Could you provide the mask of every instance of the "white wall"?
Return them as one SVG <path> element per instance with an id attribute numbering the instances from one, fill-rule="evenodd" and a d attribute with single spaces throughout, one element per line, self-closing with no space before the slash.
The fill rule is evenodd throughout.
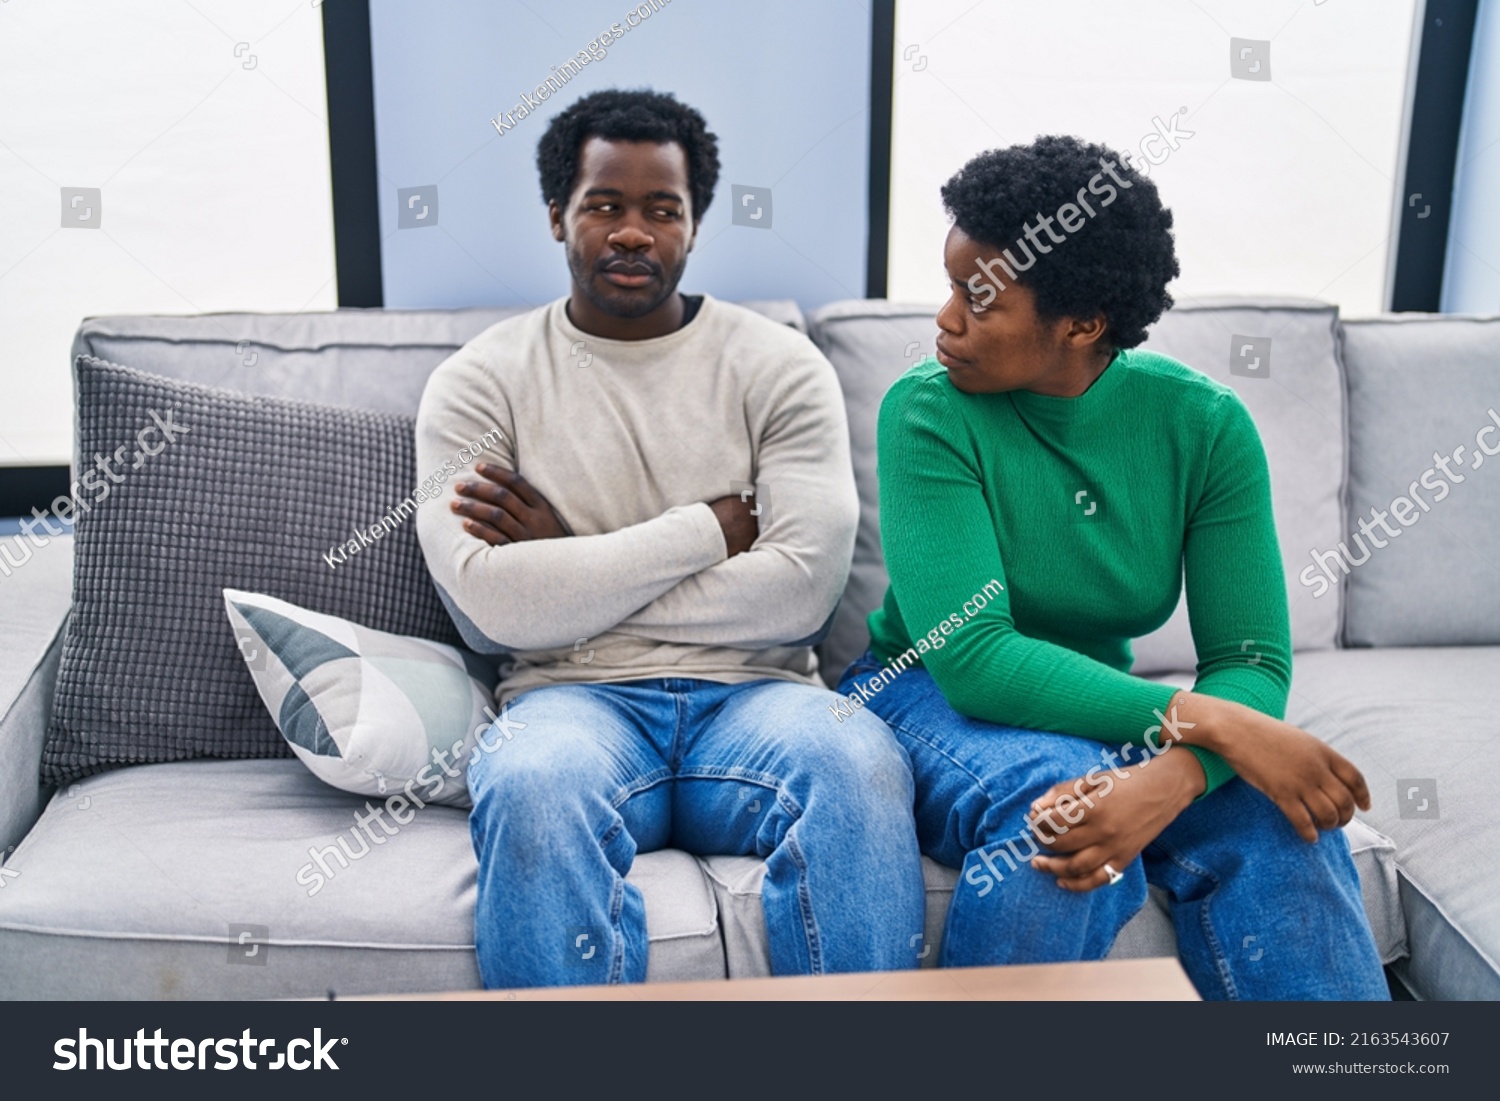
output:
<path id="1" fill-rule="evenodd" d="M 306 0 L 133 0 L 128 4 L 98 0 L 13 1 L 0 4 L 0 321 L 0 465 L 67 463 L 72 449 L 72 392 L 68 355 L 73 334 L 84 316 L 117 313 L 327 309 L 336 305 L 321 13 Z M 63 187 L 100 188 L 102 207 L 99 228 L 63 229 Z"/>
<path id="2" fill-rule="evenodd" d="M 1500 202 L 1496 201 L 1497 184 L 1500 180 L 1500 2 L 1481 0 L 1475 31 L 1457 163 L 1441 307 L 1444 312 L 1495 314 L 1500 311 Z"/>
<path id="3" fill-rule="evenodd" d="M 982 150 L 1031 140 L 1041 133 L 1069 133 L 1135 151 L 1154 121 L 1187 107 L 1178 126 L 1195 134 L 1151 172 L 1174 215 L 1182 276 L 1170 288 L 1179 301 L 1217 294 L 1296 295 L 1335 301 L 1349 314 L 1369 314 L 1383 309 L 1409 58 L 1416 0 L 1053 0 L 1045 4 L 1008 0 L 902 0 L 898 2 L 889 297 L 932 303 L 947 295 L 940 248 L 948 227 L 937 190 L 969 157 Z M 1270 81 L 1232 79 L 1230 37 L 1270 41 Z"/>

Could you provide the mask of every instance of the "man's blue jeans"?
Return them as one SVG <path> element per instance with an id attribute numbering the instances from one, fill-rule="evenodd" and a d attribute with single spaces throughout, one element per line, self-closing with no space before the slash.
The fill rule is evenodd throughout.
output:
<path id="1" fill-rule="evenodd" d="M 924 920 L 924 892 L 913 818 L 910 767 L 888 728 L 871 714 L 839 724 L 829 709 L 837 697 L 823 689 L 776 680 L 731 685 L 691 678 L 533 688 L 508 706 L 511 738 L 502 741 L 497 723 L 483 738 L 496 749 L 473 756 L 467 773 L 474 806 L 469 825 L 479 864 L 476 941 L 481 979 L 488 988 L 643 981 L 647 971 L 648 939 L 642 894 L 625 879 L 636 854 L 672 846 L 696 854 L 755 854 L 768 862 L 762 896 L 773 973 L 796 975 L 915 967 Z"/>
<path id="2" fill-rule="evenodd" d="M 921 850 L 938 862 L 962 871 L 948 914 L 940 961 L 945 967 L 1102 959 L 1121 929 L 1146 902 L 1148 882 L 1166 889 L 1183 968 L 1205 999 L 1386 999 L 1388 990 L 1361 899 L 1360 886 L 1343 830 L 1324 831 L 1315 845 L 1302 840 L 1272 801 L 1238 778 L 1186 809 L 1123 873 L 1124 880 L 1083 894 L 1061 890 L 1054 877 L 1030 868 L 1029 859 L 1041 851 L 1024 823 L 1031 803 L 1058 782 L 1075 780 L 1103 762 L 1103 743 L 1079 737 L 1014 728 L 965 717 L 952 710 L 925 668 L 908 667 L 865 704 L 889 724 L 911 759 L 917 790 L 916 819 Z M 839 691 L 846 694 L 877 676 L 881 666 L 868 652 L 847 669 Z M 1120 768 L 1150 767 L 1133 756 L 1121 760 Z"/>

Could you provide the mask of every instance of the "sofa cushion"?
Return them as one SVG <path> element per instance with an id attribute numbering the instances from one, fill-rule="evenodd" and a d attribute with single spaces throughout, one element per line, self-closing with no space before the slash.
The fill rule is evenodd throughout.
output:
<path id="1" fill-rule="evenodd" d="M 77 366 L 80 469 L 125 444 L 127 459 L 105 496 L 85 485 L 78 496 L 92 504 L 77 516 L 73 603 L 43 763 L 43 778 L 57 785 L 114 765 L 192 758 L 287 756 L 289 751 L 257 695 L 223 615 L 222 590 L 227 587 L 265 592 L 319 612 L 357 620 L 376 630 L 458 644 L 460 639 L 434 588 L 417 543 L 415 524 L 402 521 L 387 533 L 379 524 L 417 486 L 411 418 L 245 395 L 172 380 L 82 356 Z M 161 452 L 129 464 L 129 452 L 154 413 L 175 426 L 145 442 Z M 360 537 L 361 550 L 335 566 L 324 555 L 372 527 L 379 538 Z"/>
<path id="2" fill-rule="evenodd" d="M 818 648 L 819 666 L 825 679 L 836 685 L 849 663 L 869 646 L 866 618 L 883 599 L 888 582 L 880 542 L 878 487 L 876 476 L 876 426 L 880 404 L 887 389 L 907 369 L 933 352 L 936 333 L 934 307 L 896 304 L 877 300 L 857 300 L 830 304 L 811 313 L 808 319 L 810 336 L 834 366 L 840 380 L 848 419 L 851 453 L 860 507 L 860 515 L 850 576 L 827 637 Z"/>
<path id="3" fill-rule="evenodd" d="M 1263 440 L 1271 470 L 1276 521 L 1286 567 L 1294 650 L 1329 649 L 1337 644 L 1340 626 L 1339 593 L 1315 599 L 1290 570 L 1300 568 L 1313 541 L 1335 537 L 1342 523 L 1341 496 L 1345 466 L 1343 383 L 1337 348 L 1337 309 L 1309 301 L 1224 299 L 1180 304 L 1154 325 L 1146 344 L 1235 389 L 1251 411 Z M 869 644 L 866 617 L 882 600 L 887 582 L 879 538 L 878 487 L 875 468 L 875 427 L 881 399 L 892 382 L 933 349 L 935 308 L 855 300 L 826 306 L 809 315 L 809 332 L 839 373 L 848 412 L 852 454 L 862 510 L 850 580 L 830 633 L 819 652 L 823 669 L 837 674 Z M 1197 663 L 1182 601 L 1165 627 L 1137 642 L 1135 671 L 1142 674 L 1193 669 Z M 1249 340 L 1264 361 L 1251 372 L 1238 352 Z"/>
<path id="4" fill-rule="evenodd" d="M 1167 354 L 1235 390 L 1252 414 L 1264 446 L 1271 474 L 1274 514 L 1287 584 L 1293 649 L 1297 651 L 1330 649 L 1337 645 L 1341 624 L 1340 593 L 1330 591 L 1318 599 L 1296 579 L 1310 547 L 1340 530 L 1346 453 L 1343 371 L 1338 352 L 1338 311 L 1329 304 L 1299 300 L 1192 299 L 1181 302 L 1152 327 L 1144 347 Z M 1196 661 L 1184 598 L 1166 625 L 1135 643 L 1137 673 L 1195 669 Z"/>
<path id="5" fill-rule="evenodd" d="M 35 822 L 49 793 L 41 784 L 38 767 L 53 699 L 70 599 L 74 541 L 71 535 L 51 539 L 45 547 L 37 548 L 26 566 L 0 582 L 0 622 L 5 625 L 3 646 L 0 650 L 0 864 Z"/>
<path id="6" fill-rule="evenodd" d="M 766 869 L 765 861 L 755 856 L 721 856 L 703 857 L 701 862 L 715 894 L 724 943 L 728 978 L 764 977 L 771 975 L 769 948 L 761 899 L 761 891 Z M 922 866 L 926 893 L 925 930 L 913 932 L 910 944 L 913 957 L 921 967 L 936 967 L 941 948 L 945 917 L 957 874 L 924 856 Z"/>
<path id="7" fill-rule="evenodd" d="M 477 740 L 491 723 L 497 672 L 494 664 L 462 648 L 372 630 L 342 618 L 318 614 L 268 596 L 226 589 L 223 598 L 235 639 L 260 696 L 294 754 L 321 780 L 341 790 L 386 800 L 393 816 L 409 813 L 424 802 L 463 807 L 472 805 L 460 762 L 477 752 Z M 506 740 L 498 736 L 483 745 L 495 749 Z"/>
<path id="8" fill-rule="evenodd" d="M 1335 539 L 1304 550 L 1303 566 L 1341 583 L 1348 609 L 1346 643 L 1352 646 L 1500 645 L 1500 605 L 1495 596 L 1500 577 L 1492 550 L 1500 528 L 1500 456 L 1500 437 L 1500 388 L 1496 384 L 1496 365 L 1500 358 L 1500 320 L 1405 314 L 1345 324 L 1344 355 L 1348 371 L 1351 478 L 1348 522 Z M 1311 551 L 1324 553 L 1325 570 L 1312 566 Z M 1383 531 L 1377 524 L 1375 509 L 1388 513 Z M 1362 520 L 1373 529 L 1373 540 L 1357 527 Z M 1340 540 L 1348 554 L 1331 559 Z M 1447 458 L 1448 477 L 1435 460 Z"/>
<path id="9" fill-rule="evenodd" d="M 351 844 L 355 814 L 367 814 L 365 799 L 331 790 L 294 760 L 201 761 L 145 766 L 99 774 L 59 792 L 6 866 L 17 872 L 0 894 L 0 997 L 11 999 L 241 999 L 387 993 L 474 989 L 480 985 L 473 944 L 476 871 L 465 811 L 428 806 L 390 837 L 371 827 L 380 844 Z M 628 879 L 644 892 L 650 942 L 648 980 L 724 977 L 723 955 L 712 894 L 696 860 L 678 851 L 639 855 Z"/>
<path id="10" fill-rule="evenodd" d="M 1500 746 L 1500 647 L 1351 650 L 1297 655 L 1287 719 L 1313 732 L 1345 754 L 1364 772 L 1375 805 L 1360 818 L 1395 841 L 1411 954 L 1395 968 L 1417 995 L 1437 999 L 1500 999 L 1500 896 L 1490 875 L 1500 817 L 1490 790 L 1490 767 Z"/>
<path id="11" fill-rule="evenodd" d="M 490 325 L 524 311 L 524 307 L 433 310 L 342 309 L 328 312 L 266 314 L 228 313 L 193 316 L 111 316 L 86 319 L 74 337 L 73 357 L 83 354 L 127 364 L 164 376 L 261 395 L 414 416 L 428 376 L 443 360 Z M 800 308 L 790 299 L 740 303 L 781 323 L 806 332 Z"/>
<path id="12" fill-rule="evenodd" d="M 770 976 L 769 952 L 760 895 L 766 864 L 756 857 L 712 856 L 702 861 L 717 898 L 729 978 Z M 1405 955 L 1407 943 L 1399 905 L 1393 843 L 1356 819 L 1347 830 L 1377 946 L 1385 963 Z M 1164 890 L 1152 886 L 1147 905 L 1122 928 L 1108 957 L 1113 959 L 1176 955 L 1176 939 Z M 959 872 L 923 856 L 922 864 L 926 896 L 925 929 L 921 938 L 913 938 L 912 949 L 921 967 L 935 967 L 940 955 L 948 909 L 959 880 Z"/>

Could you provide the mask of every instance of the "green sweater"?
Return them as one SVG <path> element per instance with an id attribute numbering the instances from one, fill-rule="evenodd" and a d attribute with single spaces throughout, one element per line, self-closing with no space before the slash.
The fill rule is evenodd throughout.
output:
<path id="1" fill-rule="evenodd" d="M 977 719 L 1140 746 L 1177 689 L 1130 675 L 1133 639 L 1159 628 L 1175 610 L 1184 582 L 1198 663 L 1195 690 L 1282 718 L 1290 685 L 1291 653 L 1286 589 L 1272 512 L 1268 466 L 1250 413 L 1232 390 L 1159 353 L 1122 351 L 1086 393 L 1071 399 L 1022 391 L 968 396 L 952 386 L 941 364 L 929 359 L 914 366 L 886 393 L 879 416 L 878 447 L 882 541 L 890 582 L 883 605 L 869 616 L 873 650 L 885 662 L 913 648 L 954 710 Z M 1218 755 L 1190 746 L 1203 764 L 1209 793 L 1235 775 Z"/>

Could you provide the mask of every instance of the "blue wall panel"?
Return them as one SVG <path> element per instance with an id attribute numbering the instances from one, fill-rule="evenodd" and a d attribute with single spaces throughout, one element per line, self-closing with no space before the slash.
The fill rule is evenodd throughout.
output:
<path id="1" fill-rule="evenodd" d="M 448 0 L 419 5 L 391 0 L 370 0 L 385 306 L 397 308 L 540 304 L 567 293 L 567 272 L 561 246 L 550 237 L 534 164 L 536 144 L 552 116 L 589 91 L 611 87 L 668 90 L 701 111 L 719 138 L 723 170 L 713 204 L 704 219 L 681 288 L 730 299 L 792 297 L 806 307 L 865 294 L 869 109 L 870 9 L 845 0 L 672 0 L 610 45 L 604 61 L 591 63 L 548 101 L 501 136 L 490 122 L 615 23 L 625 26 L 629 0 L 570 0 L 565 4 Z M 732 185 L 771 190 L 766 226 L 731 223 Z M 415 188 L 419 199 L 407 209 L 411 228 L 400 228 L 401 192 Z"/>
<path id="2" fill-rule="evenodd" d="M 1442 299 L 1443 312 L 1494 314 L 1500 311 L 1500 204 L 1495 198 L 1500 186 L 1500 2 L 1483 0 L 1478 11 L 1454 184 L 1453 210 L 1450 225 Z"/>

